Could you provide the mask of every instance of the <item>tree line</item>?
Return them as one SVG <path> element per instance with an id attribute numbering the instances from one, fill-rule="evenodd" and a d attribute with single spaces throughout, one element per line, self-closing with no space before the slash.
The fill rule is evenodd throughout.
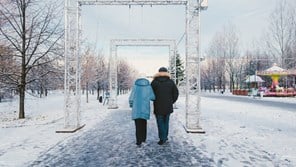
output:
<path id="1" fill-rule="evenodd" d="M 81 79 L 81 83 L 82 93 L 86 93 L 87 101 L 88 103 L 88 93 L 91 92 L 92 94 L 97 93 L 97 100 L 100 96 L 104 96 L 104 92 L 108 90 L 109 80 L 109 66 L 105 56 L 101 53 L 96 53 L 91 47 L 87 47 L 82 55 L 81 66 L 82 64 Z M 132 86 L 136 76 L 139 74 L 133 66 L 128 63 L 128 60 L 124 59 L 118 58 L 117 63 L 117 74 L 118 90 L 118 94 L 126 93 Z"/>
<path id="2" fill-rule="evenodd" d="M 296 69 L 296 9 L 295 4 L 290 4 L 285 1 L 279 1 L 277 5 L 270 15 L 269 20 L 269 26 L 264 32 L 259 40 L 255 41 L 251 48 L 243 52 L 240 47 L 241 45 L 239 31 L 234 24 L 230 23 L 224 26 L 222 30 L 217 32 L 212 39 L 206 53 L 206 60 L 202 62 L 201 73 L 201 88 L 205 90 L 218 91 L 216 90 L 224 91 L 229 88 L 231 92 L 234 89 L 241 89 L 246 87 L 245 80 L 246 76 L 251 75 L 255 75 L 257 71 L 261 71 L 271 67 L 275 63 L 280 67 L 286 69 Z M 285 87 L 295 87 L 295 76 L 289 76 L 281 78 L 281 83 L 285 83 Z M 268 77 L 263 77 L 266 85 L 270 85 L 272 80 Z"/>

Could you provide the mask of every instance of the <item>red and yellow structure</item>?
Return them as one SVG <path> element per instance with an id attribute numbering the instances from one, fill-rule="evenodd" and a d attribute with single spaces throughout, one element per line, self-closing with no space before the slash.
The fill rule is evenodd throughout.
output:
<path id="1" fill-rule="evenodd" d="M 265 91 L 265 96 L 296 96 L 296 90 L 295 92 L 294 88 L 286 88 L 286 89 L 279 87 L 279 80 L 282 76 L 295 75 L 296 75 L 296 70 L 287 70 L 280 67 L 275 64 L 273 64 L 273 66 L 263 71 L 259 71 L 258 70 L 257 75 L 264 76 L 270 76 L 272 80 L 272 84 L 270 88 L 266 93 Z"/>

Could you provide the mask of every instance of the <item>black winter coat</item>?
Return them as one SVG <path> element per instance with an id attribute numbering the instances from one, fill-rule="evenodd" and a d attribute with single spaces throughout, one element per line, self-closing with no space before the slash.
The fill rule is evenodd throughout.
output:
<path id="1" fill-rule="evenodd" d="M 173 80 L 170 79 L 170 77 L 169 73 L 165 72 L 160 72 L 155 75 L 154 79 L 151 83 L 152 88 L 156 97 L 154 103 L 153 101 L 154 107 L 154 114 L 161 115 L 165 115 L 169 114 L 173 112 L 173 104 L 177 101 L 179 94 L 177 87 L 173 81 Z"/>

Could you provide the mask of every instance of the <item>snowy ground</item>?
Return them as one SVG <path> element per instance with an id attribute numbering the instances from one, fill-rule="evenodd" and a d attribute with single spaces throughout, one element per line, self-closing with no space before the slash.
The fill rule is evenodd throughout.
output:
<path id="1" fill-rule="evenodd" d="M 87 125 L 76 133 L 70 134 L 54 133 L 63 127 L 63 96 L 61 92 L 55 92 L 42 99 L 31 97 L 26 98 L 26 120 L 17 120 L 17 99 L 9 102 L 0 103 L 0 166 L 94 166 L 224 166 L 296 166 L 296 112 L 277 107 L 271 107 L 243 101 L 231 101 L 222 97 L 231 95 L 227 94 L 221 95 L 215 93 L 215 98 L 208 94 L 202 97 L 201 106 L 202 116 L 201 125 L 206 132 L 205 134 L 194 134 L 185 132 L 183 126 L 185 124 L 184 97 L 180 97 L 177 104 L 178 109 L 172 114 L 169 138 L 169 143 L 163 146 L 157 145 L 157 130 L 154 117 L 148 121 L 148 135 L 147 144 L 140 149 L 135 146 L 134 124 L 130 119 L 130 110 L 127 103 L 127 95 L 119 96 L 119 110 L 109 110 L 97 101 L 95 96 L 90 96 L 90 103 L 85 103 L 85 97 L 82 97 L 82 122 Z M 264 98 L 262 99 L 251 99 L 255 101 L 279 101 L 296 105 L 296 98 Z M 245 98 L 250 100 L 250 96 Z"/>

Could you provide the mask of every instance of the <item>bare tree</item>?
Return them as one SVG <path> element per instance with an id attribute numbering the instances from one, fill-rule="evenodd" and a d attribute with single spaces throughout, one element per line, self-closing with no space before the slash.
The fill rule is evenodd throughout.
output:
<path id="1" fill-rule="evenodd" d="M 207 57 L 208 68 L 207 72 L 209 75 L 208 79 L 210 86 L 208 86 L 209 88 L 214 90 L 214 92 L 217 86 L 218 88 L 219 89 L 225 89 L 226 79 L 226 69 L 225 67 L 226 63 L 224 56 L 226 54 L 224 50 L 224 38 L 221 32 L 217 32 L 213 38 L 207 51 L 208 59 Z"/>
<path id="2" fill-rule="evenodd" d="M 101 52 L 100 54 L 99 52 L 97 60 L 96 75 L 96 83 L 97 83 L 95 87 L 96 87 L 97 91 L 97 99 L 99 99 L 100 95 L 100 90 L 104 90 L 108 88 L 109 81 L 108 78 L 108 66 L 104 56 Z"/>
<path id="3" fill-rule="evenodd" d="M 54 90 L 63 88 L 64 72 L 62 64 L 58 62 L 60 61 L 53 61 L 55 62 L 39 65 L 37 66 L 31 70 L 27 77 L 27 80 L 33 81 L 29 83 L 28 82 L 27 89 L 30 89 L 34 96 L 35 92 L 40 98 L 44 96 L 47 96 L 48 92 L 48 90 Z"/>
<path id="4" fill-rule="evenodd" d="M 222 89 L 222 87 L 223 83 L 221 79 L 223 78 L 224 74 L 220 71 L 221 69 L 218 63 L 218 61 L 219 59 L 211 57 L 208 57 L 203 64 L 203 66 L 201 69 L 201 78 L 202 84 L 201 86 L 206 90 L 212 91 L 213 89 L 214 93 L 216 91 L 216 87 L 218 87 L 218 89 Z"/>
<path id="5" fill-rule="evenodd" d="M 239 39 L 237 31 L 234 25 L 230 24 L 226 26 L 225 26 L 222 32 L 217 32 L 213 38 L 208 49 L 207 54 L 211 60 L 210 64 L 211 63 L 210 67 L 212 67 L 212 73 L 217 77 L 211 81 L 215 82 L 214 86 L 218 86 L 219 89 L 223 89 L 223 91 L 225 91 L 226 79 L 226 73 L 227 73 L 229 77 L 230 87 L 230 92 L 234 88 L 236 79 L 235 77 L 238 76 L 239 70 L 241 69 L 240 65 L 238 61 L 240 55 L 239 50 Z"/>
<path id="6" fill-rule="evenodd" d="M 292 37 L 293 35 L 292 44 L 292 54 L 291 59 L 290 59 L 292 63 L 291 66 L 292 68 L 296 68 L 296 3 L 293 4 L 295 5 L 291 8 L 292 12 L 291 10 L 292 15 L 291 13 L 292 19 L 292 34 L 293 32 Z M 295 78 L 294 81 L 295 83 Z"/>
<path id="7" fill-rule="evenodd" d="M 8 80 L 7 76 L 9 76 L 6 74 L 12 74 L 14 71 L 16 67 L 15 65 L 16 63 L 13 57 L 9 56 L 10 51 L 9 50 L 9 49 L 0 45 L 0 101 L 1 103 L 1 99 L 4 98 L 11 97 L 12 93 L 11 95 L 12 91 L 10 90 L 14 90 L 16 89 L 14 85 L 10 85 L 7 81 Z"/>
<path id="8" fill-rule="evenodd" d="M 118 68 L 117 66 L 118 72 L 118 85 L 119 93 L 125 93 L 125 91 L 129 90 L 132 86 L 136 76 L 135 76 L 133 71 L 135 71 L 127 62 L 126 60 L 122 59 L 121 58 L 118 62 Z"/>
<path id="9" fill-rule="evenodd" d="M 282 68 L 291 68 L 295 67 L 295 63 L 296 59 L 295 54 L 295 28 L 296 30 L 295 21 L 295 8 L 296 7 L 291 4 L 287 3 L 288 2 L 284 0 L 282 1 L 278 1 L 278 3 L 274 11 L 271 13 L 270 18 L 270 25 L 268 30 L 266 34 L 265 35 L 266 47 L 269 51 L 269 55 L 273 57 L 274 59 L 278 59 L 278 62 Z"/>
<path id="10" fill-rule="evenodd" d="M 235 77 L 239 71 L 238 69 L 240 69 L 237 59 L 241 58 L 240 57 L 239 48 L 239 38 L 238 33 L 235 26 L 232 24 L 228 24 L 230 25 L 225 26 L 223 32 L 224 39 L 223 42 L 223 51 L 222 49 L 223 56 L 226 62 L 226 71 L 227 71 L 229 75 L 230 86 L 230 90 L 231 92 L 235 85 Z"/>
<path id="11" fill-rule="evenodd" d="M 32 70 L 37 67 L 52 62 L 58 56 L 57 53 L 58 41 L 63 37 L 63 30 L 61 24 L 61 7 L 64 6 L 53 1 L 22 0 L 17 0 L 13 1 L 9 0 L 0 0 L 0 16 L 3 24 L 0 28 L 0 36 L 6 46 L 12 51 L 10 55 L 14 57 L 17 63 L 16 72 L 10 75 L 9 78 L 10 83 L 16 85 L 18 89 L 20 98 L 19 107 L 19 119 L 25 118 L 25 114 L 24 103 L 26 86 L 29 82 L 34 82 L 35 78 L 29 81 L 27 77 Z M 41 75 L 47 75 L 47 71 L 46 73 L 41 73 Z"/>
<path id="12" fill-rule="evenodd" d="M 86 101 L 88 104 L 88 94 L 90 86 L 92 89 L 93 87 L 96 83 L 96 72 L 97 62 L 98 64 L 96 57 L 95 58 L 95 53 L 89 48 L 87 48 L 87 49 L 83 56 L 82 57 L 82 66 L 81 83 L 84 91 L 85 89 L 86 93 Z"/>

